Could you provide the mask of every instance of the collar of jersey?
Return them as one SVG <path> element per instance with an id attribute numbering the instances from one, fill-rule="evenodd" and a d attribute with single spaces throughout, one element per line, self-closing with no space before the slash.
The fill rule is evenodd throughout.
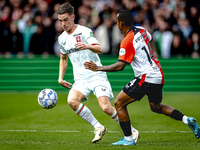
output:
<path id="1" fill-rule="evenodd" d="M 130 28 L 124 37 L 126 37 L 126 36 L 129 32 L 135 28 L 134 26 Z"/>

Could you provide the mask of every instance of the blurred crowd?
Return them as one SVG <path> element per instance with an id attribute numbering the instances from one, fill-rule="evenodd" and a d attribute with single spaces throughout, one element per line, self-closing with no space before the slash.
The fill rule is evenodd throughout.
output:
<path id="1" fill-rule="evenodd" d="M 0 57 L 4 56 L 8 57 L 15 55 L 22 57 L 25 55 L 29 56 L 38 55 L 60 55 L 57 39 L 58 37 L 63 31 L 58 21 L 56 12 L 58 8 L 62 3 L 67 2 L 71 3 L 75 9 L 75 23 L 91 28 L 95 36 L 99 42 L 103 50 L 103 54 L 118 55 L 119 47 L 120 43 L 123 38 L 122 34 L 118 29 L 116 22 L 116 16 L 119 10 L 126 9 L 131 11 L 135 22 L 135 26 L 141 26 L 147 29 L 152 34 L 153 38 L 152 46 L 156 55 L 164 59 L 167 59 L 174 56 L 181 58 L 185 56 L 191 57 L 195 59 L 199 58 L 200 50 L 200 4 L 200 0 L 121 0 L 0 0 Z"/>

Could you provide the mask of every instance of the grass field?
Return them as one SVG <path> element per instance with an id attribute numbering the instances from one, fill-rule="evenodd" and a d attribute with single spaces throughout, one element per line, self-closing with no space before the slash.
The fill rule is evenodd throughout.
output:
<path id="1" fill-rule="evenodd" d="M 59 101 L 55 108 L 47 110 L 40 107 L 37 101 L 37 95 L 39 91 L 35 92 L 30 92 L 0 93 L 0 150 L 15 150 L 19 149 L 24 150 L 35 150 L 39 149 L 50 150 L 78 150 L 82 149 L 87 150 L 131 149 L 140 150 L 166 150 L 195 150 L 200 149 L 200 139 L 196 139 L 192 132 L 186 125 L 179 121 L 176 121 L 168 117 L 151 112 L 148 105 L 147 97 L 144 97 L 141 101 L 130 104 L 128 108 L 130 113 L 132 125 L 140 131 L 142 137 L 138 141 L 137 145 L 133 146 L 111 146 L 110 144 L 119 140 L 120 137 L 124 136 L 118 124 L 108 116 L 101 111 L 94 95 L 91 95 L 88 101 L 83 103 L 92 111 L 94 115 L 102 124 L 106 126 L 109 132 L 105 135 L 99 143 L 94 144 L 90 143 L 94 136 L 93 131 L 93 127 L 84 121 L 77 115 L 72 110 L 68 105 L 66 101 L 67 97 L 67 90 L 66 94 L 58 92 Z M 192 116 L 196 118 L 199 125 L 200 125 L 200 93 L 165 93 L 163 95 L 163 103 L 170 105 L 179 110 L 188 116 Z M 116 98 L 117 93 L 116 91 L 115 96 Z"/>

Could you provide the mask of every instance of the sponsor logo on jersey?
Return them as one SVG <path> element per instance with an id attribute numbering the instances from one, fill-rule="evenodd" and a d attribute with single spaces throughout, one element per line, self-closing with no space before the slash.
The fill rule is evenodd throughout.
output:
<path id="1" fill-rule="evenodd" d="M 79 34 L 75 34 L 73 35 L 74 37 L 82 35 L 82 33 L 77 33 Z"/>
<path id="2" fill-rule="evenodd" d="M 90 31 L 90 36 L 93 37 L 94 37 L 93 33 L 91 32 Z"/>
<path id="3" fill-rule="evenodd" d="M 125 55 L 125 49 L 124 48 L 120 48 L 119 55 L 121 56 Z"/>
<path id="4" fill-rule="evenodd" d="M 77 48 L 73 48 L 68 50 L 67 49 L 66 54 L 68 54 L 79 51 L 79 49 Z"/>

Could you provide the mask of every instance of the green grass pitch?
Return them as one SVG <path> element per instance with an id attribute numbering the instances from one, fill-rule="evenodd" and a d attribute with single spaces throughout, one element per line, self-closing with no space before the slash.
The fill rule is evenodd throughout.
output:
<path id="1" fill-rule="evenodd" d="M 132 149 L 139 150 L 189 150 L 187 149 L 194 150 L 200 149 L 200 139 L 196 139 L 194 135 L 188 126 L 179 121 L 177 121 L 163 115 L 152 113 L 149 108 L 146 95 L 140 102 L 131 103 L 128 107 L 131 120 L 133 126 L 140 131 L 141 137 L 138 141 L 137 145 L 133 146 L 112 146 L 111 143 L 118 141 L 120 137 L 124 136 L 118 124 L 100 110 L 98 103 L 94 95 L 91 95 L 88 101 L 83 103 L 92 111 L 94 116 L 98 119 L 100 123 L 106 126 L 109 132 L 97 144 L 92 144 L 91 142 L 94 136 L 93 127 L 89 124 L 81 119 L 66 103 L 68 90 L 65 93 L 57 91 L 59 100 L 57 105 L 52 109 L 47 110 L 40 107 L 37 101 L 37 95 L 40 91 L 34 92 L 30 92 L 0 93 L 0 150 L 35 150 L 39 149 L 50 150 L 78 150 L 82 149 L 87 150 Z M 170 105 L 179 110 L 184 114 L 188 116 L 192 116 L 196 118 L 199 125 L 200 125 L 200 93 L 171 93 L 163 92 L 163 104 Z M 115 98 L 118 93 L 114 92 Z M 114 100 L 112 102 L 113 105 Z"/>

